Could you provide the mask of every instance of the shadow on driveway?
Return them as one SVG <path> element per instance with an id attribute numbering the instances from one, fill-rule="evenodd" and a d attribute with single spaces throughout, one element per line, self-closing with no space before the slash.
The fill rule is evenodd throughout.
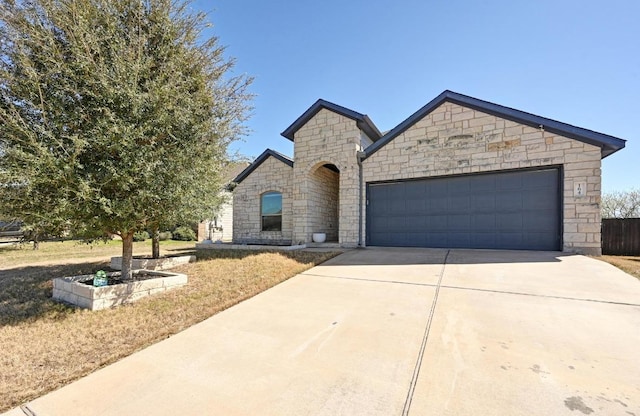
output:
<path id="1" fill-rule="evenodd" d="M 344 254 L 338 259 L 334 259 L 324 263 L 323 265 L 410 265 L 444 264 L 445 260 L 447 264 L 489 264 L 512 263 L 558 263 L 565 257 L 572 256 L 576 254 L 554 251 L 499 250 L 469 249 L 421 248 L 372 247 L 352 250 Z"/>

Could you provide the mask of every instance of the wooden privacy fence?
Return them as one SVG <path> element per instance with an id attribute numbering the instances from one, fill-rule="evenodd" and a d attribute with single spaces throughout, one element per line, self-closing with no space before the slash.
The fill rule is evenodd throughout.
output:
<path id="1" fill-rule="evenodd" d="M 602 219 L 602 253 L 606 255 L 640 255 L 640 218 L 628 218 L 624 219 Z"/>

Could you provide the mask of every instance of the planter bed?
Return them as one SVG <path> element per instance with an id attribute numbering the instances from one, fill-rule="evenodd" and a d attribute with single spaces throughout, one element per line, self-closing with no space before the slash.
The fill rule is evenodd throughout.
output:
<path id="1" fill-rule="evenodd" d="M 93 275 L 83 275 L 53 279 L 53 299 L 75 305 L 85 309 L 98 310 L 115 306 L 125 303 L 133 302 L 144 297 L 182 286 L 187 283 L 187 275 L 168 272 L 148 270 L 137 270 L 132 273 L 143 277 L 139 280 L 125 281 L 111 284 L 120 274 L 119 272 L 107 273 L 110 283 L 106 286 L 96 287 L 92 286 Z"/>
<path id="2" fill-rule="evenodd" d="M 177 266 L 195 262 L 197 257 L 194 255 L 184 255 L 182 256 L 174 256 L 162 257 L 158 259 L 154 259 L 149 257 L 135 256 L 132 261 L 132 269 L 136 270 L 140 269 L 149 270 L 166 270 Z M 116 270 L 122 270 L 122 256 L 111 258 L 110 268 Z"/>

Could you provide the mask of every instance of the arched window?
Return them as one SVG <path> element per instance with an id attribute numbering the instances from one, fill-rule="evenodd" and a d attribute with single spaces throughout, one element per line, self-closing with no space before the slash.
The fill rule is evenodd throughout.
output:
<path id="1" fill-rule="evenodd" d="M 265 192 L 261 197 L 261 231 L 282 231 L 282 194 L 279 192 L 271 191 L 269 192 Z"/>

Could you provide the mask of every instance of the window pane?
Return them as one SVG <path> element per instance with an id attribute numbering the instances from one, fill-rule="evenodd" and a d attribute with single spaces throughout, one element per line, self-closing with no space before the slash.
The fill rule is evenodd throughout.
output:
<path id="1" fill-rule="evenodd" d="M 268 215 L 281 215 L 282 211 L 282 194 L 278 192 L 270 192 L 262 195 L 261 208 L 262 212 L 261 213 L 263 216 Z"/>
<path id="2" fill-rule="evenodd" d="M 282 218 L 281 214 L 276 216 L 262 216 L 262 231 L 281 231 L 282 225 Z"/>

